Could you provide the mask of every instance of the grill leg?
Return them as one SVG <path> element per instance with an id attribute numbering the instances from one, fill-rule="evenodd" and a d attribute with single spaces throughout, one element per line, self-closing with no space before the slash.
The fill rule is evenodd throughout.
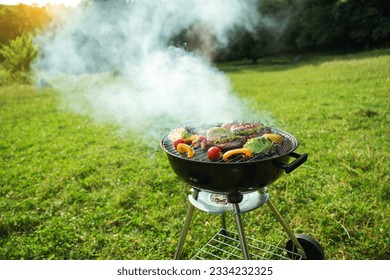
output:
<path id="1" fill-rule="evenodd" d="M 300 248 L 300 253 L 302 254 L 304 258 L 306 258 L 306 254 L 305 254 L 304 250 L 299 242 L 296 237 L 290 226 L 286 223 L 280 213 L 270 199 L 267 200 L 267 205 L 269 206 L 275 217 L 282 226 L 293 243 L 299 250 Z"/>
<path id="2" fill-rule="evenodd" d="M 237 203 L 233 203 L 233 206 L 235 218 L 237 225 L 239 237 L 240 245 L 242 250 L 243 256 L 245 260 L 249 260 L 250 258 L 247 246 L 247 244 L 243 227 L 242 222 L 239 206 L 239 204 Z"/>
<path id="3" fill-rule="evenodd" d="M 223 212 L 221 215 L 221 221 L 222 225 L 220 233 L 225 236 L 227 236 L 226 223 L 226 212 Z"/>
<path id="4" fill-rule="evenodd" d="M 181 256 L 184 243 L 189 229 L 190 223 L 191 223 L 195 207 L 191 204 L 190 204 L 189 208 L 188 208 L 184 224 L 182 229 L 180 238 L 176 252 L 174 258 L 175 260 L 179 260 Z"/>

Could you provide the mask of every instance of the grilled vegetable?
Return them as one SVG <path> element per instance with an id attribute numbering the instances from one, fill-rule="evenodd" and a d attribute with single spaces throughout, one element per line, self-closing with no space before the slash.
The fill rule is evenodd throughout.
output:
<path id="1" fill-rule="evenodd" d="M 230 157 L 237 154 L 243 154 L 247 157 L 249 157 L 254 153 L 265 153 L 269 152 L 272 148 L 274 144 L 278 144 L 282 142 L 284 138 L 280 135 L 276 134 L 265 134 L 262 136 L 249 139 L 244 145 L 243 148 L 235 149 L 231 150 L 227 152 L 223 155 L 223 159 L 226 160 Z"/>
<path id="2" fill-rule="evenodd" d="M 270 150 L 272 146 L 272 141 L 267 137 L 263 135 L 263 136 L 249 139 L 243 147 L 243 148 L 247 148 L 249 149 L 254 153 L 262 153 L 266 152 Z"/>
<path id="3" fill-rule="evenodd" d="M 174 146 L 176 150 L 178 145 L 178 144 L 182 143 L 186 143 L 185 142 L 184 140 L 180 138 L 181 139 L 176 139 L 178 140 L 174 141 Z"/>
<path id="4" fill-rule="evenodd" d="M 262 136 L 264 136 L 268 138 L 272 141 L 272 143 L 278 144 L 282 143 L 283 139 L 283 137 L 282 136 L 278 134 L 267 133 Z"/>
<path id="5" fill-rule="evenodd" d="M 195 152 L 193 148 L 188 145 L 183 143 L 179 143 L 176 148 L 179 153 L 182 154 L 187 153 L 188 158 L 190 158 L 194 156 Z"/>
<path id="6" fill-rule="evenodd" d="M 213 147 L 211 147 L 207 152 L 207 158 L 213 161 L 217 161 L 222 155 L 222 152 L 220 148 L 215 146 Z"/>
<path id="7" fill-rule="evenodd" d="M 186 139 L 191 137 L 191 134 L 184 128 L 177 128 L 172 130 L 171 130 L 168 136 L 169 139 L 174 142 L 175 141 L 179 139 Z"/>
<path id="8" fill-rule="evenodd" d="M 278 144 L 282 143 L 283 139 L 284 138 L 280 135 L 276 134 L 265 134 L 260 137 L 257 137 L 249 139 L 243 147 L 251 149 L 253 153 L 262 153 L 270 151 L 274 144 Z"/>
<path id="9" fill-rule="evenodd" d="M 194 141 L 197 137 L 197 135 L 190 135 L 192 136 L 183 139 L 186 144 L 189 144 L 193 142 L 191 141 Z"/>
<path id="10" fill-rule="evenodd" d="M 238 148 L 240 149 L 236 149 L 230 150 L 228 151 L 223 154 L 223 160 L 227 161 L 231 156 L 239 154 L 243 154 L 247 157 L 251 157 L 252 155 L 252 151 L 250 149 L 246 148 Z"/>

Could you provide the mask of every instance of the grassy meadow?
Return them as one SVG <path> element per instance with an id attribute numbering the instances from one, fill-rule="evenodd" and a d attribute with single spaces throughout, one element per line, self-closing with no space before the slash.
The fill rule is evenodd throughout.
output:
<path id="1" fill-rule="evenodd" d="M 0 86 L 0 259 L 172 259 L 174 254 L 188 205 L 189 186 L 176 177 L 158 143 L 145 143 L 142 138 L 129 132 L 120 134 L 114 125 L 97 123 L 88 118 L 62 110 L 60 97 L 51 88 L 39 89 L 26 85 Z M 296 152 L 309 154 L 308 161 L 290 174 L 283 176 L 269 187 L 271 198 L 286 221 L 296 233 L 303 233 L 313 236 L 323 247 L 327 259 L 390 259 L 390 186 L 389 182 L 390 94 L 390 49 L 342 56 L 321 54 L 305 55 L 297 63 L 290 57 L 275 57 L 262 60 L 256 66 L 244 61 L 218 65 L 227 74 L 240 98 L 246 100 L 254 110 L 266 111 L 274 118 L 276 126 L 292 133 L 301 142 Z M 288 238 L 266 205 L 242 216 L 247 236 L 283 246 Z M 219 216 L 196 211 L 183 253 L 183 258 L 190 258 L 216 231 L 220 225 Z M 236 229 L 232 215 L 228 214 L 228 228 Z"/>

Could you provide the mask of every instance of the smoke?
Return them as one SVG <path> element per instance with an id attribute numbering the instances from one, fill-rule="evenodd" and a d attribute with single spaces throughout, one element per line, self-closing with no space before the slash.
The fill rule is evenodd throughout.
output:
<path id="1" fill-rule="evenodd" d="M 39 46 L 41 55 L 34 65 L 40 80 L 45 80 L 61 95 L 67 107 L 75 112 L 90 116 L 99 121 L 108 121 L 117 124 L 123 129 L 135 130 L 139 132 L 154 131 L 191 121 L 206 122 L 251 119 L 259 119 L 259 114 L 250 113 L 249 107 L 237 97 L 228 78 L 205 58 L 195 52 L 190 52 L 183 46 L 174 46 L 171 39 L 196 26 L 201 26 L 209 31 L 216 45 L 225 46 L 229 41 L 229 31 L 236 27 L 241 27 L 251 31 L 258 22 L 259 17 L 256 7 L 257 0 L 242 1 L 238 0 L 164 0 L 142 1 L 100 1 L 94 0 L 74 10 L 70 18 L 38 37 L 36 41 Z"/>

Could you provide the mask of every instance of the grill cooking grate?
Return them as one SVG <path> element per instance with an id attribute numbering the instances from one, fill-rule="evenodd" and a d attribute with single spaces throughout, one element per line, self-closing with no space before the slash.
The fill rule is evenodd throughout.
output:
<path id="1" fill-rule="evenodd" d="M 243 258 L 237 233 L 233 231 L 226 231 L 226 234 L 221 234 L 222 230 L 214 235 L 192 258 L 194 260 L 242 260 Z M 280 247 L 280 241 L 278 245 L 273 245 L 248 237 L 246 237 L 248 247 L 251 259 L 256 260 L 288 260 L 290 259 L 301 260 L 303 256 L 294 252 L 289 251 Z"/>
<path id="2" fill-rule="evenodd" d="M 282 143 L 277 145 L 273 148 L 271 152 L 267 153 L 260 154 L 256 154 L 252 157 L 248 159 L 240 155 L 231 157 L 227 162 L 222 159 L 218 161 L 212 161 L 207 158 L 207 152 L 202 150 L 200 147 L 195 150 L 195 154 L 192 158 L 188 159 L 186 154 L 181 154 L 174 148 L 173 143 L 167 136 L 163 138 L 162 146 L 166 151 L 172 155 L 190 160 L 203 162 L 218 163 L 233 163 L 248 162 L 259 161 L 265 159 L 270 159 L 278 157 L 287 154 L 293 150 L 297 145 L 296 139 L 289 134 L 281 130 L 273 129 L 272 132 L 281 135 L 284 139 Z"/>

